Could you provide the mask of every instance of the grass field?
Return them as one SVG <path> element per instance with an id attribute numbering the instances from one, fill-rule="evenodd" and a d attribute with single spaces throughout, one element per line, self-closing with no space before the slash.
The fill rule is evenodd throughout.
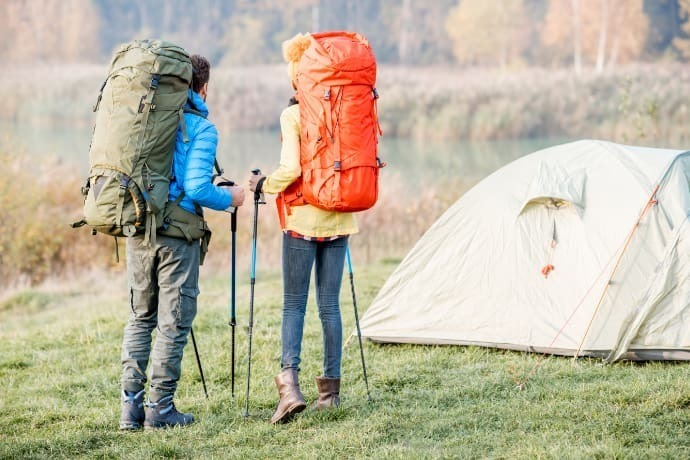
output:
<path id="1" fill-rule="evenodd" d="M 686 364 L 661 363 L 605 365 L 596 359 L 573 363 L 571 359 L 468 347 L 364 344 L 372 401 L 367 401 L 356 339 L 345 350 L 343 360 L 342 408 L 326 412 L 305 411 L 290 425 L 271 426 L 268 422 L 278 398 L 271 378 L 278 370 L 281 285 L 279 273 L 258 270 L 249 419 L 244 418 L 247 359 L 248 274 L 238 276 L 237 376 L 234 401 L 231 394 L 228 306 L 228 273 L 202 271 L 202 286 L 195 331 L 208 384 L 209 400 L 204 398 L 191 343 L 186 350 L 176 404 L 180 409 L 193 412 L 199 421 L 193 427 L 155 432 L 119 433 L 119 358 L 122 330 L 128 313 L 124 274 L 87 276 L 72 282 L 53 283 L 17 293 L 0 304 L 0 458 L 488 458 L 690 458 L 690 367 Z M 303 351 L 302 388 L 308 402 L 317 397 L 313 378 L 320 374 L 321 336 L 313 298 L 309 304 Z M 395 266 L 396 260 L 362 267 L 355 276 L 361 315 Z M 346 277 L 342 294 L 343 321 L 347 332 L 354 328 L 353 310 Z M 515 381 L 525 376 L 538 365 L 523 391 L 516 388 Z"/>

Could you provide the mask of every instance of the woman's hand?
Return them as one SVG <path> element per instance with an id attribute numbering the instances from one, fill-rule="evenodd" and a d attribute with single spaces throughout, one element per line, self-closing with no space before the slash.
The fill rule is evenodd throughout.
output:
<path id="1" fill-rule="evenodd" d="M 258 191 L 257 189 L 258 183 L 262 184 L 266 176 L 264 175 L 251 175 L 249 181 L 249 189 L 253 192 L 261 192 L 260 188 L 260 186 Z"/>

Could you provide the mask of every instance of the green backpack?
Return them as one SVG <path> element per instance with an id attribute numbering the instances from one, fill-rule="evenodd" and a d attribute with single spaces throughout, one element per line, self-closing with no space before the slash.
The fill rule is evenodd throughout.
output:
<path id="1" fill-rule="evenodd" d="M 172 170 L 176 133 L 179 123 L 185 133 L 183 110 L 192 78 L 192 65 L 188 53 L 182 48 L 164 41 L 154 40 L 137 40 L 119 47 L 112 58 L 108 75 L 101 88 L 94 110 L 97 116 L 89 153 L 89 178 L 82 190 L 85 199 L 83 220 L 73 223 L 73 227 L 90 226 L 94 234 L 98 232 L 117 237 L 144 233 L 148 241 L 155 241 L 156 229 L 163 224 Z"/>

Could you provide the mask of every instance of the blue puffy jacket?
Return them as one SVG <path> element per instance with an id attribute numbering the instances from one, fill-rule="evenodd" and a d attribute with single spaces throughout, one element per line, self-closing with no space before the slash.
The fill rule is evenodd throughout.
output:
<path id="1" fill-rule="evenodd" d="M 173 178 L 170 184 L 169 193 L 169 201 L 174 201 L 184 190 L 184 197 L 179 203 L 181 207 L 190 212 L 195 212 L 195 204 L 216 210 L 223 210 L 229 207 L 232 201 L 231 192 L 226 188 L 213 185 L 212 180 L 218 140 L 218 134 L 214 125 L 205 118 L 208 114 L 208 108 L 200 95 L 190 89 L 188 95 L 186 107 L 202 113 L 204 117 L 189 113 L 184 113 L 188 142 L 184 142 L 182 130 L 178 127 L 173 163 Z"/>

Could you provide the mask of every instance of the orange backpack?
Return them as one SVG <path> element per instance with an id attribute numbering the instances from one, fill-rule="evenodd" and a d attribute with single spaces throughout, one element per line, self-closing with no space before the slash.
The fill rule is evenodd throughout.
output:
<path id="1" fill-rule="evenodd" d="M 324 32 L 310 35 L 311 43 L 299 61 L 296 77 L 296 98 L 299 103 L 300 121 L 300 159 L 302 175 L 283 192 L 279 196 L 277 202 L 282 227 L 285 227 L 284 214 L 289 214 L 291 206 L 310 204 L 326 210 L 345 212 L 355 212 L 371 208 L 377 200 L 379 168 L 385 165 L 377 158 L 378 136 L 382 134 L 378 122 L 376 102 L 378 94 L 375 88 L 376 72 L 376 61 L 368 42 L 361 34 L 347 32 Z"/>

